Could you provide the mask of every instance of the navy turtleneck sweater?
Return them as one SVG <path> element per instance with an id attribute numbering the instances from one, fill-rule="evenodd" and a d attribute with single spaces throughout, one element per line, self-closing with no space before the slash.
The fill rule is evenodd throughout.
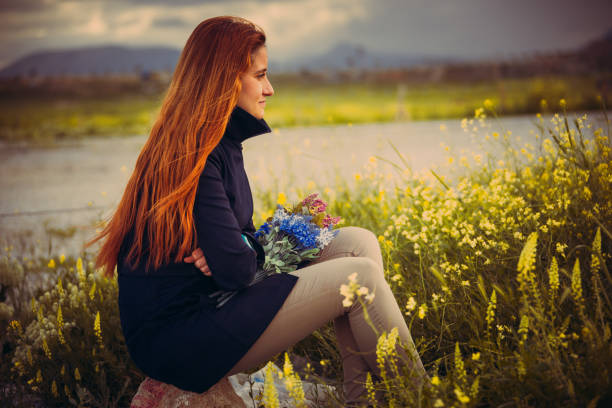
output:
<path id="1" fill-rule="evenodd" d="M 213 277 L 207 277 L 192 264 L 172 263 L 155 270 L 146 270 L 144 261 L 133 271 L 123 264 L 125 249 L 129 247 L 129 235 L 124 243 L 118 262 L 119 305 L 122 329 L 130 355 L 136 364 L 146 375 L 189 391 L 204 392 L 229 372 L 263 332 L 283 304 L 298 278 L 288 274 L 274 275 L 253 286 L 247 286 L 254 276 L 258 263 L 262 263 L 262 252 L 253 236 L 255 229 L 252 221 L 253 200 L 242 157 L 242 142 L 247 139 L 271 131 L 265 121 L 257 119 L 237 106 L 231 116 L 222 139 L 209 156 L 199 180 L 193 212 L 199 246 L 203 251 Z M 239 293 L 218 310 L 208 295 L 220 289 L 231 290 L 240 289 Z M 242 238 L 243 234 L 249 237 L 257 252 L 250 248 Z"/>

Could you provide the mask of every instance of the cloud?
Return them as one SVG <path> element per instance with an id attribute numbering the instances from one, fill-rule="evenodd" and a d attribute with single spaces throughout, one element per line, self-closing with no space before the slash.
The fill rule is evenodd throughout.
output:
<path id="1" fill-rule="evenodd" d="M 586 0 L 582 3 L 571 0 L 516 0 L 509 2 L 502 0 L 347 0 L 27 0 L 0 0 L 0 57 L 4 62 L 12 55 L 21 56 L 26 50 L 94 45 L 109 43 L 132 45 L 163 45 L 181 48 L 194 28 L 204 19 L 219 15 L 237 15 L 245 17 L 263 27 L 267 34 L 271 59 L 279 60 L 323 52 L 342 42 L 363 45 L 366 49 L 392 53 L 421 53 L 472 56 L 568 48 L 578 46 L 610 29 L 609 16 L 612 12 L 610 0 Z"/>
<path id="2" fill-rule="evenodd" d="M 161 16 L 154 18 L 151 24 L 152 27 L 168 28 L 179 27 L 185 27 L 190 25 L 190 23 L 184 19 L 180 17 L 172 16 Z"/>

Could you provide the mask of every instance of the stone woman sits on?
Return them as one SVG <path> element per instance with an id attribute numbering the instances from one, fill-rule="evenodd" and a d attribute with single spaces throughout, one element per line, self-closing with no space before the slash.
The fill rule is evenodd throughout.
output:
<path id="1" fill-rule="evenodd" d="M 343 362 L 344 390 L 347 406 L 365 402 L 365 381 L 367 373 L 377 374 L 375 350 L 377 339 L 358 302 L 345 306 L 339 288 L 356 272 L 358 281 L 376 294 L 367 307 L 369 315 L 380 333 L 397 327 L 401 341 L 412 351 L 404 358 L 422 380 L 426 375 L 399 307 L 384 277 L 382 259 L 377 239 L 370 231 L 356 227 L 340 228 L 337 236 L 324 250 L 316 262 L 291 273 L 275 275 L 249 287 L 258 266 L 263 260 L 254 236 L 252 195 L 243 163 L 242 142 L 271 131 L 263 118 L 267 98 L 275 94 L 267 74 L 268 58 L 264 32 L 255 24 L 238 17 L 215 17 L 203 21 L 194 29 L 181 54 L 159 114 L 137 160 L 135 168 L 116 211 L 106 227 L 96 239 L 103 242 L 97 261 L 110 276 L 117 267 L 121 324 L 129 352 L 136 365 L 150 377 L 189 391 L 204 392 L 226 376 L 257 367 L 327 323 L 333 321 Z M 220 309 L 208 295 L 220 289 L 241 291 Z"/>

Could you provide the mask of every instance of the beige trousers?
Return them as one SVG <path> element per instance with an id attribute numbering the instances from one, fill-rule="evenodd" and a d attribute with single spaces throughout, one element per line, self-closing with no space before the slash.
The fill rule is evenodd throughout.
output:
<path id="1" fill-rule="evenodd" d="M 333 319 L 339 349 L 343 362 L 343 386 L 347 404 L 364 401 L 366 376 L 369 371 L 374 375 L 379 375 L 376 359 L 377 336 L 364 317 L 364 313 L 359 302 L 354 302 L 350 307 L 344 307 L 342 303 L 344 296 L 339 293 L 340 285 L 348 283 L 348 276 L 357 271 L 357 282 L 375 293 L 374 301 L 366 306 L 370 318 L 379 332 L 390 332 L 393 327 L 398 327 L 400 339 L 409 348 L 409 355 L 398 349 L 404 359 L 410 363 L 418 378 L 425 378 L 426 374 L 401 311 L 385 279 L 381 253 L 377 238 L 371 231 L 357 227 L 346 227 L 338 229 L 338 234 L 322 252 L 321 256 L 316 262 L 294 272 L 299 278 L 283 305 L 266 329 L 245 355 L 232 369 L 228 375 L 257 367 L 304 338 Z"/>

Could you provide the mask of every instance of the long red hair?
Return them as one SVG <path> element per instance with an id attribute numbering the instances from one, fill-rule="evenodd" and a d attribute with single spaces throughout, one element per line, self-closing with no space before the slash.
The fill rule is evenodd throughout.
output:
<path id="1" fill-rule="evenodd" d="M 240 75 L 246 72 L 251 63 L 252 54 L 260 47 L 265 45 L 265 34 L 261 28 L 247 20 L 238 17 L 223 16 L 207 19 L 198 25 L 188 39 L 179 59 L 159 114 L 141 151 L 132 174 L 116 211 L 105 227 L 88 245 L 103 240 L 95 265 L 102 268 L 107 276 L 112 276 L 117 265 L 119 252 L 127 235 L 132 234 L 130 241 L 125 243 L 126 264 L 133 269 L 145 259 L 148 270 L 172 262 L 179 262 L 197 247 L 197 239 L 192 212 L 199 178 L 208 156 L 221 140 L 232 111 L 237 103 L 241 88 Z"/>

